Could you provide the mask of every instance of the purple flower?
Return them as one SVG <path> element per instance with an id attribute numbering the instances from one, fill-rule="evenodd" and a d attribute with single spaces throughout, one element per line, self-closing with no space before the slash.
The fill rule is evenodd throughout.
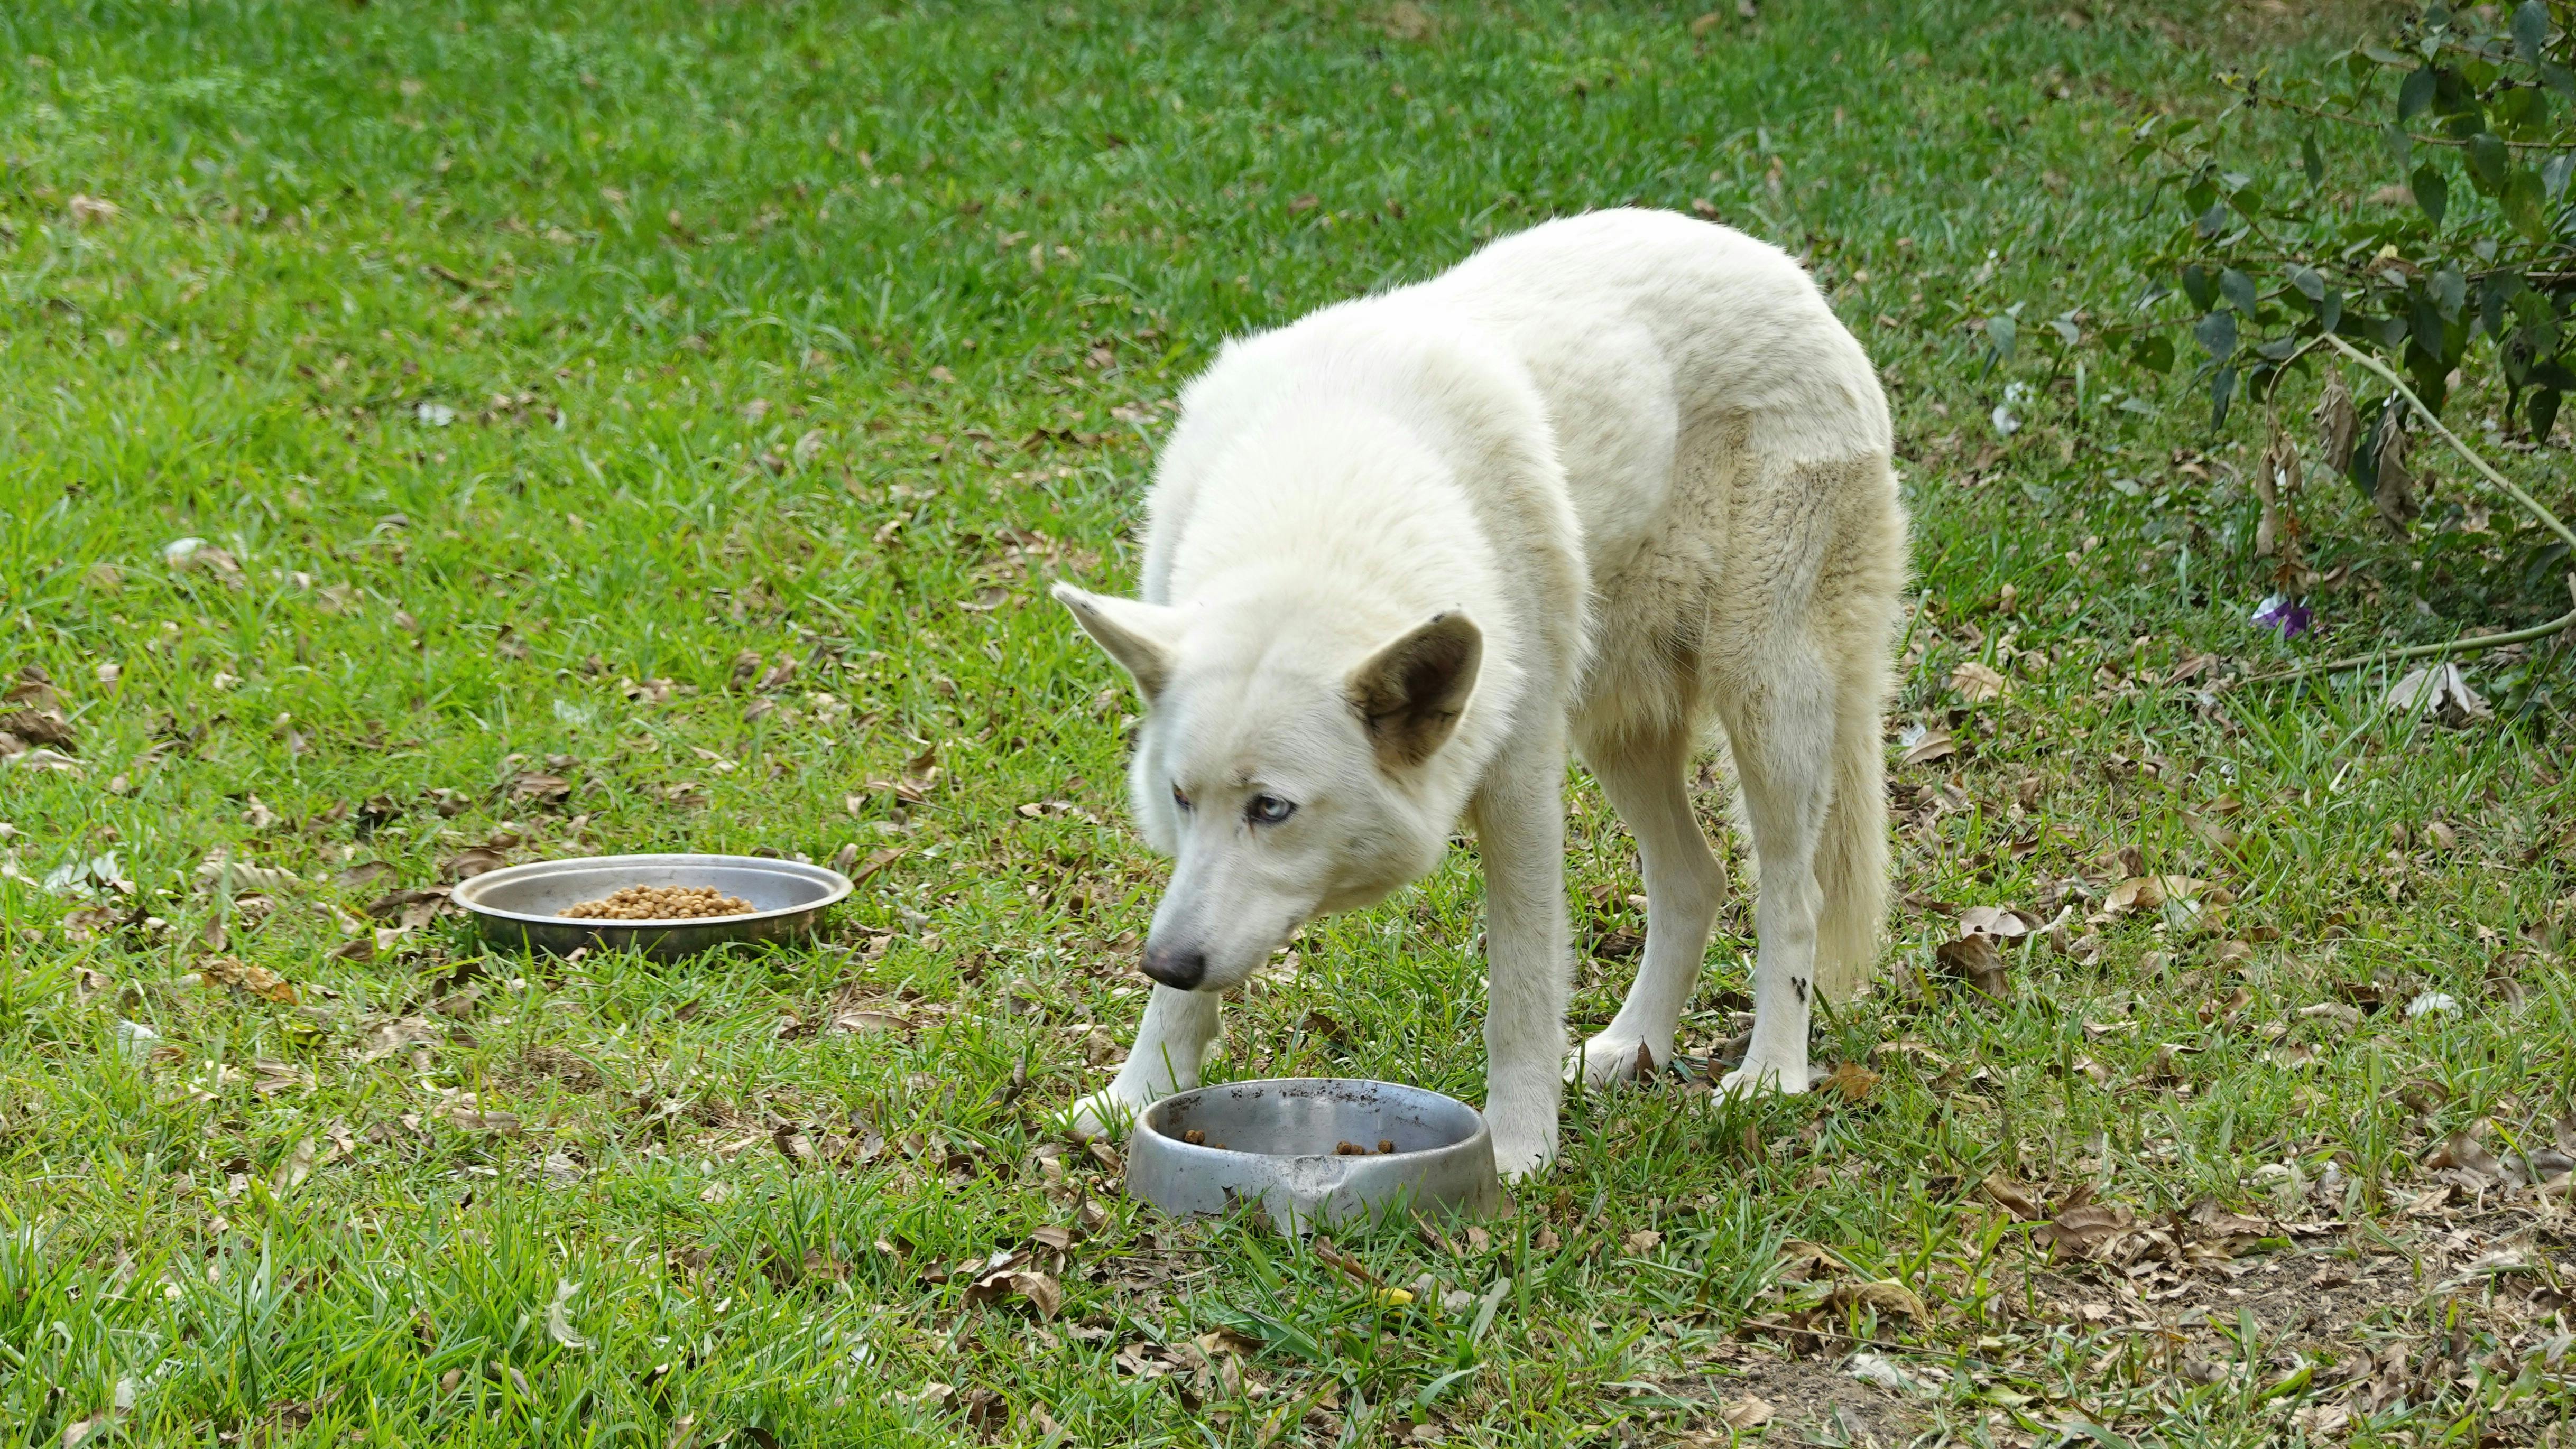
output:
<path id="1" fill-rule="evenodd" d="M 2250 622 L 2260 628 L 2278 630 L 2285 643 L 2308 631 L 2313 623 L 2313 611 L 2303 602 L 2293 602 L 2286 595 L 2275 593 L 2263 599 L 2250 617 Z"/>

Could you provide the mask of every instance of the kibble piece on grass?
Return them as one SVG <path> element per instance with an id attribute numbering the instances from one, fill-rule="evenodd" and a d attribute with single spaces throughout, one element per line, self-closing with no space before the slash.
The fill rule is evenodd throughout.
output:
<path id="1" fill-rule="evenodd" d="M 709 887 L 673 886 L 639 886 L 620 889 L 601 899 L 582 902 L 562 910 L 560 918 L 598 920 L 649 921 L 727 917 L 751 913 L 756 909 L 750 902 Z"/>

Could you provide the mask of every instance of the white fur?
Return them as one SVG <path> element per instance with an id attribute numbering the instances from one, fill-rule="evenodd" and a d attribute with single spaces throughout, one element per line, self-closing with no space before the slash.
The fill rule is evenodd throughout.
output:
<path id="1" fill-rule="evenodd" d="M 1134 1050 L 1111 1086 L 1071 1109 L 1075 1127 L 1093 1132 L 1196 1080 L 1222 990 L 1249 976 L 1311 915 L 1370 904 L 1432 868 L 1461 819 L 1474 825 L 1487 879 L 1489 1118 L 1505 1172 L 1533 1172 L 1553 1158 L 1563 1078 L 1606 1083 L 1667 1061 L 1727 882 L 1696 821 L 1684 781 L 1711 718 L 1723 725 L 1760 869 L 1753 1046 L 1727 1088 L 1806 1089 L 1810 987 L 1845 996 L 1867 980 L 1883 909 L 1885 854 L 1880 711 L 1906 547 L 1884 400 L 1868 361 L 1794 260 L 1744 234 L 1667 213 L 1621 209 L 1553 222 L 1497 242 L 1433 281 L 1324 309 L 1291 326 L 1234 343 L 1187 391 L 1152 494 L 1140 602 L 1058 590 L 1087 628 L 1136 675 L 1149 701 L 1130 780 L 1141 827 L 1177 864 L 1148 941 L 1148 970 L 1198 982 L 1195 991 L 1157 986 Z M 1644 964 L 1617 1018 L 1561 1068 L 1568 960 L 1561 789 L 1568 748 L 1579 752 L 1639 841 L 1649 904 Z M 1277 824 L 1247 818 L 1262 795 L 1297 807 Z M 1407 669 L 1409 642 L 1434 635 L 1447 644 Z"/>

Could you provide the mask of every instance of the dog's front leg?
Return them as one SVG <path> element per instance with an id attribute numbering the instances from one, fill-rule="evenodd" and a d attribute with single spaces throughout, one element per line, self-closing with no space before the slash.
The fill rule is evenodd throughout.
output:
<path id="1" fill-rule="evenodd" d="M 1135 1116 L 1161 1097 L 1198 1086 L 1204 1052 L 1218 1030 L 1219 994 L 1155 986 L 1133 1047 L 1110 1086 L 1077 1101 L 1066 1113 L 1065 1124 L 1073 1134 L 1085 1138 L 1123 1131 Z"/>
<path id="2" fill-rule="evenodd" d="M 1488 963 L 1488 1081 L 1486 1110 L 1500 1172 L 1508 1180 L 1546 1168 L 1557 1152 L 1568 975 L 1569 930 L 1564 899 L 1562 749 L 1505 750 L 1471 805 L 1486 883 Z"/>

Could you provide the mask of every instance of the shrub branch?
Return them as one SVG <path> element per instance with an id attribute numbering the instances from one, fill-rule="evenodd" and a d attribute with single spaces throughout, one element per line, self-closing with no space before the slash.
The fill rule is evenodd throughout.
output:
<path id="1" fill-rule="evenodd" d="M 2525 629 L 2460 638 L 2447 642 L 2305 664 L 2288 670 L 2253 677 L 2247 682 L 2277 682 L 2378 664 L 2459 655 L 2502 646 L 2548 638 L 2576 626 L 2576 607 L 2556 618 Z M 2434 415 L 2394 371 L 2332 333 L 2323 333 L 2321 339 L 2390 385 L 2408 406 L 2490 483 L 2504 492 L 2550 530 L 2576 548 L 2576 533 L 2560 518 L 2472 450 Z M 2572 601 L 2576 601 L 2576 572 L 2567 577 Z"/>

